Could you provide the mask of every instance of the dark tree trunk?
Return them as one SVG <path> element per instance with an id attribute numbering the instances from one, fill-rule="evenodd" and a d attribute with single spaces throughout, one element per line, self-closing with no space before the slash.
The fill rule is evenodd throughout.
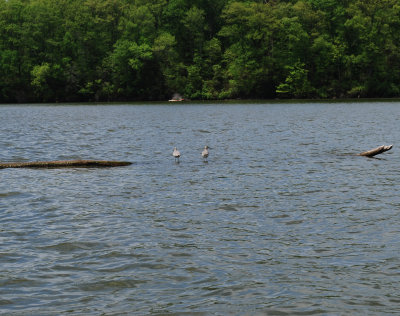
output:
<path id="1" fill-rule="evenodd" d="M 117 161 L 92 160 L 91 160 L 63 160 L 59 161 L 48 161 L 26 162 L 12 162 L 0 163 L 0 168 L 64 168 L 85 167 L 109 167 L 126 166 L 132 164 L 131 162 Z"/>

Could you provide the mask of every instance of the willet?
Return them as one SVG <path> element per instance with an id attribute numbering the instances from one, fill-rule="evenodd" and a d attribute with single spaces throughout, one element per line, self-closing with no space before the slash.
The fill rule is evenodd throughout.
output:
<path id="1" fill-rule="evenodd" d="M 208 146 L 205 146 L 203 151 L 202 152 L 202 156 L 204 161 L 207 161 L 207 159 L 209 155 Z"/>
<path id="2" fill-rule="evenodd" d="M 175 160 L 175 162 L 179 162 L 180 154 L 180 153 L 177 149 L 175 146 L 172 154 L 174 156 Z"/>

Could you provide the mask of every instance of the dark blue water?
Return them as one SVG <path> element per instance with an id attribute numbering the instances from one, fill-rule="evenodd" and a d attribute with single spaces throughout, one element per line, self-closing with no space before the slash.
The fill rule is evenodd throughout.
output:
<path id="1" fill-rule="evenodd" d="M 0 106 L 0 161 L 23 161 L 77 159 L 127 160 L 133 162 L 132 166 L 104 169 L 0 169 L 0 314 L 9 315 L 360 315 L 391 315 L 400 313 L 400 174 L 399 161 L 400 127 L 400 102 L 371 102 L 367 103 L 211 104 L 86 105 Z M 383 144 L 395 144 L 392 150 L 373 159 L 353 155 Z M 211 148 L 208 162 L 203 162 L 201 151 L 206 144 Z M 176 145 L 182 154 L 179 164 L 174 162 L 172 151 Z"/>

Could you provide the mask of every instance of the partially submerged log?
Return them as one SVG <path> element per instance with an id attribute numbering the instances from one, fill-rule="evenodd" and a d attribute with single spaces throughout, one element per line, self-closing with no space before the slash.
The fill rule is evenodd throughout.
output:
<path id="1" fill-rule="evenodd" d="M 90 160 L 61 160 L 59 161 L 47 161 L 25 162 L 12 162 L 0 163 L 0 168 L 66 168 L 85 167 L 89 168 L 94 167 L 114 167 L 131 165 L 131 162 L 119 161 Z"/>
<path id="2" fill-rule="evenodd" d="M 372 149 L 368 151 L 363 152 L 357 155 L 361 156 L 372 157 L 376 155 L 380 154 L 389 150 L 392 149 L 393 145 L 383 145 L 376 148 Z"/>

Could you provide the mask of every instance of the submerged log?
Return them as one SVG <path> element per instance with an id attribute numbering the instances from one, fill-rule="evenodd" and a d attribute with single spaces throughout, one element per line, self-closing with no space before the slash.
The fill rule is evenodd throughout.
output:
<path id="1" fill-rule="evenodd" d="M 90 160 L 61 160 L 59 161 L 47 161 L 25 162 L 12 162 L 0 163 L 0 168 L 65 168 L 86 167 L 88 168 L 93 167 L 114 167 L 131 165 L 131 162 L 119 161 Z"/>
<path id="2" fill-rule="evenodd" d="M 372 149 L 368 151 L 363 152 L 357 155 L 361 156 L 372 157 L 376 155 L 380 154 L 389 150 L 392 149 L 393 145 L 383 145 L 376 148 Z"/>

